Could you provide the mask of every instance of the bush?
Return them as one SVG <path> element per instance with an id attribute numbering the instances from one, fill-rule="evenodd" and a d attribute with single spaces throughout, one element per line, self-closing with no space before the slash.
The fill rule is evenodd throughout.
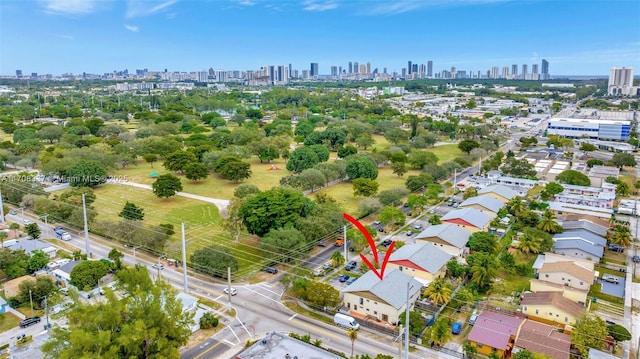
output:
<path id="1" fill-rule="evenodd" d="M 10 344 L 9 346 L 9 343 L 7 343 L 3 345 L 0 345 L 0 351 L 5 349 L 9 348 Z"/>
<path id="2" fill-rule="evenodd" d="M 208 312 L 206 312 L 200 319 L 199 323 L 201 329 L 208 329 L 212 328 L 217 327 L 219 323 L 219 319 L 215 317 L 212 313 Z"/>

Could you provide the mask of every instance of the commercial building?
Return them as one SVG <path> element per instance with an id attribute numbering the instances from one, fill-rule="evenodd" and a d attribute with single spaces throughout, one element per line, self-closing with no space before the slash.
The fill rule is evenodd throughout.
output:
<path id="1" fill-rule="evenodd" d="M 613 113 L 606 112 L 593 109 L 584 109 L 573 112 L 567 117 L 561 117 L 551 118 L 548 123 L 547 132 L 550 135 L 557 135 L 570 138 L 587 138 L 601 140 L 628 141 L 631 128 L 631 122 L 625 112 Z"/>
<path id="2" fill-rule="evenodd" d="M 608 81 L 608 95 L 613 96 L 636 96 L 639 94 L 637 92 L 639 88 L 633 88 L 634 69 L 632 68 L 621 67 L 621 68 L 616 67 L 612 67 L 610 70 L 609 80 Z"/>

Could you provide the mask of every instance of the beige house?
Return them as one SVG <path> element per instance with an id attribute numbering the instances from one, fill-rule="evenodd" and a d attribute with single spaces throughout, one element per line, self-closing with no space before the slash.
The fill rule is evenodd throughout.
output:
<path id="1" fill-rule="evenodd" d="M 471 234 L 471 232 L 452 223 L 447 223 L 443 224 L 430 226 L 416 236 L 416 243 L 428 243 L 456 257 L 463 257 L 467 252 L 466 245 Z"/>
<path id="2" fill-rule="evenodd" d="M 474 208 L 468 208 L 458 209 L 450 212 L 441 217 L 441 223 L 449 223 L 457 225 L 457 226 L 473 233 L 480 231 L 487 231 L 490 223 L 493 217 L 482 212 Z"/>
<path id="3" fill-rule="evenodd" d="M 499 200 L 492 196 L 488 195 L 478 195 L 480 196 L 471 197 L 467 199 L 460 204 L 458 208 L 474 208 L 492 217 L 495 217 L 500 209 L 504 207 L 505 203 Z"/>
<path id="4" fill-rule="evenodd" d="M 492 185 L 479 190 L 477 195 L 488 195 L 497 199 L 504 203 L 505 203 L 514 198 L 519 194 L 512 189 L 506 186 L 497 184 L 496 185 Z"/>
<path id="5" fill-rule="evenodd" d="M 538 279 L 534 279 L 530 280 L 532 292 L 561 292 L 563 296 L 577 303 L 585 304 L 587 300 L 587 295 L 590 287 L 594 282 L 596 278 L 596 274 L 594 270 L 588 269 L 572 261 L 546 262 L 537 270 Z"/>
<path id="6" fill-rule="evenodd" d="M 409 293 L 409 309 L 412 310 L 415 302 L 420 294 L 422 284 L 411 277 L 398 270 L 391 270 L 387 269 L 382 280 L 372 271 L 366 273 L 342 291 L 343 295 L 343 306 L 349 310 L 365 316 L 371 318 L 397 325 L 400 316 L 404 314 L 407 302 L 407 290 Z"/>
<path id="7" fill-rule="evenodd" d="M 411 244 L 403 246 L 391 254 L 387 267 L 387 270 L 397 269 L 419 281 L 423 286 L 427 286 L 436 278 L 444 277 L 446 270 L 446 263 L 454 256 L 432 245 L 425 243 Z"/>
<path id="8" fill-rule="evenodd" d="M 529 319 L 545 323 L 552 324 L 556 323 L 564 325 L 573 325 L 581 314 L 585 311 L 585 307 L 571 300 L 566 298 L 559 292 L 538 292 L 536 293 L 527 293 L 523 294 L 520 304 L 520 308 L 522 313 L 527 315 Z"/>

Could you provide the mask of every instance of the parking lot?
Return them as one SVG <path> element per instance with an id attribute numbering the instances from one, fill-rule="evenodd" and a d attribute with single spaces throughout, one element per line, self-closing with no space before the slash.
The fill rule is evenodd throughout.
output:
<path id="1" fill-rule="evenodd" d="M 618 283 L 611 283 L 598 278 L 598 282 L 602 284 L 601 291 L 602 293 L 612 295 L 617 297 L 624 298 L 625 288 L 625 278 L 620 276 L 612 276 L 618 279 Z"/>

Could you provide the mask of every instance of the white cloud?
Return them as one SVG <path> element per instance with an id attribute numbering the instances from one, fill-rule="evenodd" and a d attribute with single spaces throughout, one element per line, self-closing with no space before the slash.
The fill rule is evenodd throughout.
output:
<path id="1" fill-rule="evenodd" d="M 169 7 L 177 2 L 177 0 L 154 1 L 146 0 L 128 0 L 127 5 L 126 18 L 132 18 L 152 15 L 169 9 Z"/>
<path id="2" fill-rule="evenodd" d="M 134 33 L 139 31 L 139 27 L 138 26 L 128 25 L 126 24 L 125 23 L 124 28 L 132 32 L 134 32 Z"/>
<path id="3" fill-rule="evenodd" d="M 236 2 L 240 5 L 247 6 L 252 6 L 256 4 L 256 2 L 255 1 L 247 0 L 239 0 Z"/>
<path id="4" fill-rule="evenodd" d="M 398 14 L 422 8 L 447 7 L 455 7 L 504 2 L 513 0 L 389 0 L 384 2 L 379 2 L 370 8 L 364 11 L 365 14 L 376 15 L 391 15 Z"/>
<path id="5" fill-rule="evenodd" d="M 41 0 L 46 12 L 54 14 L 59 14 L 74 15 L 87 14 L 95 11 L 98 0 Z"/>
<path id="6" fill-rule="evenodd" d="M 307 11 L 325 11 L 334 9 L 338 7 L 340 5 L 335 1 L 331 0 L 325 1 L 311 0 L 307 0 L 303 2 L 303 9 Z"/>

